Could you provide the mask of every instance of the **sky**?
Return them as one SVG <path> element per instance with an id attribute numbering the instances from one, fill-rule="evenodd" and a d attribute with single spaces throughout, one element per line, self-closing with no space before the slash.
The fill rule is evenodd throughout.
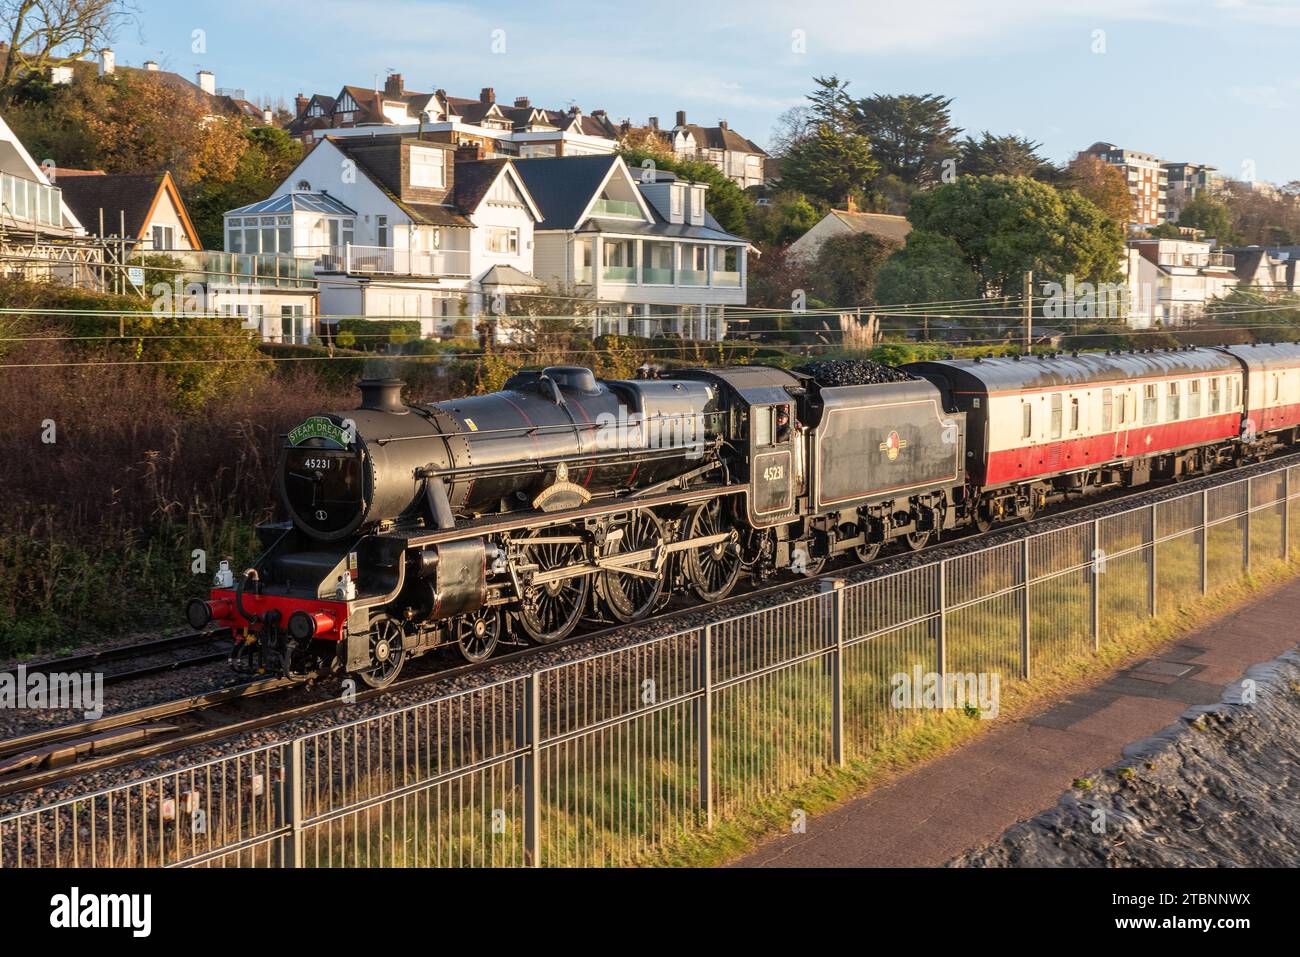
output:
<path id="1" fill-rule="evenodd" d="M 487 85 L 504 101 L 527 95 L 536 106 L 606 110 L 614 121 L 657 116 L 670 127 L 678 109 L 690 122 L 714 126 L 719 118 L 764 147 L 781 112 L 803 103 L 815 76 L 835 74 L 850 81 L 849 93 L 938 93 L 952 97 L 954 124 L 972 132 L 1016 133 L 1042 143 L 1045 155 L 1059 162 L 1101 140 L 1175 161 L 1210 163 L 1233 179 L 1300 180 L 1300 0 L 805 0 L 573 2 L 494 0 L 466 4 L 417 0 L 134 0 L 142 16 L 113 42 L 120 63 L 138 66 L 149 58 L 191 79 L 200 68 L 214 72 L 218 86 L 245 90 L 251 100 L 291 103 L 298 92 L 335 94 L 345 84 L 370 87 L 391 71 L 402 73 L 407 90 L 474 97 Z"/>

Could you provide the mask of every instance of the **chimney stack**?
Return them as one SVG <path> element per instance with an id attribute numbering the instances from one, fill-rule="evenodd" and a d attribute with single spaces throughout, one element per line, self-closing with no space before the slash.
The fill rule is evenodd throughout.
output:
<path id="1" fill-rule="evenodd" d="M 603 119 L 607 117 L 607 112 L 603 109 L 597 109 L 592 111 L 592 116 L 597 117 Z"/>
<path id="2" fill-rule="evenodd" d="M 389 97 L 395 98 L 399 98 L 404 91 L 403 78 L 400 73 L 391 73 L 386 78 L 384 88 L 384 94 Z"/>
<path id="3" fill-rule="evenodd" d="M 492 105 L 495 101 L 495 95 L 493 87 L 485 87 L 481 89 L 480 96 L 480 102 L 485 105 Z"/>
<path id="4" fill-rule="evenodd" d="M 274 124 L 274 111 L 269 105 L 263 109 L 262 115 L 264 123 L 269 126 Z"/>
<path id="5" fill-rule="evenodd" d="M 308 106 L 310 99 L 304 96 L 302 93 L 298 93 L 295 99 L 295 104 L 296 116 L 300 117 L 304 115 Z"/>
<path id="6" fill-rule="evenodd" d="M 198 72 L 196 80 L 197 84 L 202 91 L 209 95 L 215 95 L 216 90 L 215 83 L 215 77 L 213 73 L 207 70 L 203 70 Z"/>
<path id="7" fill-rule="evenodd" d="M 99 50 L 99 76 L 104 76 L 114 74 L 116 64 L 114 50 L 107 48 Z"/>
<path id="8" fill-rule="evenodd" d="M 656 116 L 651 116 L 648 120 L 648 125 L 650 129 L 657 131 L 659 128 L 659 118 Z"/>
<path id="9" fill-rule="evenodd" d="M 718 123 L 720 129 L 724 131 L 728 129 L 728 124 L 726 120 L 719 120 Z"/>
<path id="10" fill-rule="evenodd" d="M 682 127 L 686 125 L 686 114 L 684 110 L 680 110 L 676 112 L 676 127 Z"/>
<path id="11" fill-rule="evenodd" d="M 525 109 L 530 107 L 530 98 L 525 96 L 526 97 L 517 97 L 514 101 L 515 108 Z"/>
<path id="12" fill-rule="evenodd" d="M 160 68 L 159 64 L 155 61 L 149 60 L 143 64 L 144 69 L 149 72 L 158 72 Z"/>
<path id="13" fill-rule="evenodd" d="M 483 148 L 481 144 L 475 143 L 464 143 L 456 148 L 454 158 L 454 162 L 469 162 L 481 160 L 483 157 Z"/>

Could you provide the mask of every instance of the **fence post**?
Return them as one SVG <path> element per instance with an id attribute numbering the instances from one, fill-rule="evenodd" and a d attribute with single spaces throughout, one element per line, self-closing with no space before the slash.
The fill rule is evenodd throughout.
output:
<path id="1" fill-rule="evenodd" d="M 1022 574 L 1021 655 L 1021 678 L 1028 681 L 1031 677 L 1030 632 L 1030 556 L 1029 539 L 1027 535 L 1021 542 Z"/>
<path id="2" fill-rule="evenodd" d="M 1251 535 L 1252 531 L 1251 511 L 1253 499 L 1251 479 L 1245 479 L 1246 499 L 1244 518 L 1243 553 L 1242 564 L 1243 572 L 1248 573 L 1250 569 Z"/>
<path id="3" fill-rule="evenodd" d="M 289 829 L 284 841 L 280 862 L 280 867 L 303 868 L 304 852 L 302 838 L 304 771 L 304 741 L 299 736 L 290 742 L 284 771 L 282 812 L 283 822 Z"/>
<path id="4" fill-rule="evenodd" d="M 1094 519 L 1092 523 L 1092 571 L 1091 594 L 1091 623 L 1093 644 L 1095 652 L 1100 650 L 1101 621 L 1100 610 L 1100 575 L 1103 567 L 1100 540 L 1100 519 Z"/>
<path id="5" fill-rule="evenodd" d="M 818 591 L 828 595 L 832 613 L 831 655 L 832 669 L 832 761 L 841 768 L 845 764 L 844 733 L 844 623 L 845 579 L 835 578 L 819 582 Z"/>
<path id="6" fill-rule="evenodd" d="M 541 729 L 540 712 L 540 685 L 538 673 L 534 672 L 525 677 L 525 724 L 528 730 L 529 753 L 527 757 L 524 794 L 524 850 L 526 863 L 533 867 L 540 867 L 540 775 L 541 771 L 540 760 Z"/>
<path id="7" fill-rule="evenodd" d="M 1203 490 L 1201 494 L 1201 562 L 1200 577 L 1201 595 L 1208 594 L 1208 559 L 1209 531 L 1208 490 Z"/>
<path id="8" fill-rule="evenodd" d="M 938 610 L 936 645 L 936 666 L 940 689 L 940 708 L 945 711 L 950 705 L 947 693 L 948 683 L 946 679 L 947 659 L 946 610 L 947 601 L 946 586 L 946 573 L 950 559 L 942 559 L 937 569 L 939 575 L 937 600 Z"/>
<path id="9" fill-rule="evenodd" d="M 1282 523 L 1281 546 L 1281 556 L 1284 561 L 1289 559 L 1290 551 L 1289 520 L 1290 504 L 1290 466 L 1282 468 L 1283 487 L 1282 492 Z"/>
<path id="10" fill-rule="evenodd" d="M 1149 606 L 1150 616 L 1154 618 L 1158 612 L 1157 589 L 1158 578 L 1157 557 L 1157 506 L 1153 504 L 1149 506 L 1150 514 L 1149 530 L 1150 542 L 1149 583 Z"/>
<path id="11" fill-rule="evenodd" d="M 713 624 L 705 626 L 700 642 L 698 666 L 698 691 L 702 692 L 696 708 L 697 724 L 700 804 L 705 826 L 711 829 L 714 818 L 714 798 L 712 768 L 712 721 L 713 687 L 712 668 Z"/>

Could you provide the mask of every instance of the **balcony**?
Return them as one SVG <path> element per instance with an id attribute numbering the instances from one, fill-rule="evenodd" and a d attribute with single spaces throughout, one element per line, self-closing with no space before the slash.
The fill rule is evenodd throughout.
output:
<path id="1" fill-rule="evenodd" d="M 603 268 L 602 277 L 603 281 L 626 284 L 631 284 L 636 282 L 636 267 L 632 266 L 618 266 L 608 265 Z"/>
<path id="2" fill-rule="evenodd" d="M 179 250 L 157 250 L 144 254 L 137 254 L 133 262 L 147 267 L 156 264 L 180 272 L 168 274 L 169 282 L 179 278 L 186 284 L 193 282 L 209 285 L 235 285 L 314 289 L 316 260 L 309 257 L 241 254 L 222 252 Z"/>
<path id="3" fill-rule="evenodd" d="M 0 210 L 0 222 L 19 223 L 58 228 L 62 226 L 61 207 L 61 190 L 34 181 L 7 174 L 0 174 L 0 202 L 3 206 Z"/>
<path id="4" fill-rule="evenodd" d="M 605 199 L 598 199 L 593 206 L 591 215 L 599 217 L 630 218 L 639 219 L 643 217 L 640 208 L 636 202 Z"/>
<path id="5" fill-rule="evenodd" d="M 704 286 L 708 285 L 708 274 L 707 270 L 689 270 L 683 269 L 679 274 L 679 284 L 686 286 Z"/>
<path id="6" fill-rule="evenodd" d="M 740 273 L 737 271 L 723 271 L 715 270 L 713 275 L 714 279 L 714 285 L 720 287 L 740 287 Z"/>
<path id="7" fill-rule="evenodd" d="M 468 277 L 470 273 L 469 250 L 451 250 L 425 251 L 373 246 L 348 245 L 341 247 L 330 247 L 317 257 L 318 269 L 322 272 L 339 272 L 353 274 L 434 277 Z"/>
<path id="8" fill-rule="evenodd" d="M 663 268 L 653 267 L 646 267 L 643 272 L 642 282 L 645 284 L 666 285 L 673 285 L 673 269 L 670 267 Z"/>

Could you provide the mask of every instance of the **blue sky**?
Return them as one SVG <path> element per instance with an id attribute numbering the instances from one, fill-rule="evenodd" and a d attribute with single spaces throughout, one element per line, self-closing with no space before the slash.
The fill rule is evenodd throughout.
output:
<path id="1" fill-rule="evenodd" d="M 315 92 L 335 93 L 344 84 L 371 85 L 392 69 L 403 74 L 408 89 L 475 96 L 482 86 L 494 86 L 499 100 L 528 95 L 536 105 L 606 109 L 614 120 L 655 115 L 668 124 L 678 109 L 705 126 L 722 119 L 763 146 L 782 110 L 801 103 L 814 75 L 836 73 L 852 81 L 851 92 L 937 92 L 954 97 L 954 119 L 964 129 L 1016 132 L 1041 141 L 1048 156 L 1059 161 L 1101 139 L 1168 159 L 1212 163 L 1228 174 L 1283 182 L 1300 178 L 1300 56 L 1300 0 L 791 0 L 610 2 L 427 2 L 423 0 L 227 0 L 181 4 L 171 0 L 136 0 L 145 16 L 114 43 L 120 62 L 137 65 L 150 57 L 185 76 L 209 68 L 223 87 L 241 88 L 258 101 Z M 194 33 L 201 30 L 206 52 L 194 52 Z"/>

